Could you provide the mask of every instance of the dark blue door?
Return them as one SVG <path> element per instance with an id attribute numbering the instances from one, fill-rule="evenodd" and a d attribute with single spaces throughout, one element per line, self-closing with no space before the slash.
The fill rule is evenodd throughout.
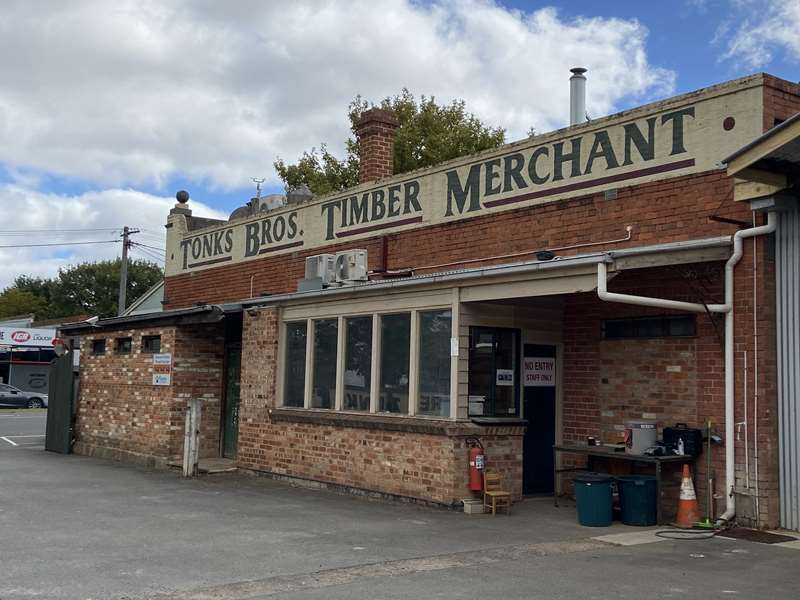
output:
<path id="1" fill-rule="evenodd" d="M 529 423 L 523 443 L 523 494 L 551 494 L 554 490 L 553 467 L 553 453 L 552 448 L 555 442 L 556 412 L 556 347 L 551 345 L 524 344 L 523 363 L 524 417 Z"/>

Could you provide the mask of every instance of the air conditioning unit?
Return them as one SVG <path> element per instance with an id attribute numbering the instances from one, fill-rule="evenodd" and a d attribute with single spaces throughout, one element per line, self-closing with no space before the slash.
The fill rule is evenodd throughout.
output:
<path id="1" fill-rule="evenodd" d="M 311 256 L 306 258 L 305 263 L 305 279 L 310 280 L 317 279 L 321 280 L 323 286 L 326 286 L 335 281 L 335 255 L 331 254 L 322 254 Z"/>
<path id="2" fill-rule="evenodd" d="M 368 280 L 367 261 L 367 250 L 358 249 L 356 250 L 349 250 L 337 253 L 335 257 L 335 273 L 336 281 L 341 282 L 364 281 Z"/>

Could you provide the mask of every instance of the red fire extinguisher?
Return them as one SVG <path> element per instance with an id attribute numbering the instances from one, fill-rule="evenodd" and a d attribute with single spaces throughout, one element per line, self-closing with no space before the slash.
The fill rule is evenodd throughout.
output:
<path id="1" fill-rule="evenodd" d="M 484 450 L 480 441 L 476 438 L 470 438 L 466 441 L 471 444 L 469 451 L 469 488 L 473 491 L 481 491 L 483 487 L 482 472 L 485 467 L 485 459 Z"/>

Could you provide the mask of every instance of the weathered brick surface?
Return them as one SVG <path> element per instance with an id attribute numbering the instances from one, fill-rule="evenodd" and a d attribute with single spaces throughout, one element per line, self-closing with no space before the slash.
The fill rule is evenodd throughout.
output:
<path id="1" fill-rule="evenodd" d="M 374 429 L 338 424 L 323 425 L 284 418 L 272 419 L 269 411 L 275 407 L 275 394 L 278 314 L 273 307 L 245 313 L 242 340 L 243 362 L 238 456 L 237 461 L 241 467 L 289 476 L 451 505 L 470 495 L 468 486 L 466 434 L 463 429 L 438 435 L 389 430 L 380 426 L 376 417 Z M 489 457 L 487 467 L 500 471 L 517 499 L 521 496 L 522 440 L 523 427 L 480 430 L 480 437 Z"/>
<path id="2" fill-rule="evenodd" d="M 641 418 L 646 413 L 655 414 L 660 429 L 680 422 L 702 429 L 709 417 L 715 430 L 724 435 L 724 357 L 723 352 L 724 318 L 697 315 L 697 336 L 690 338 L 604 340 L 601 331 L 602 320 L 663 314 L 668 311 L 599 301 L 593 293 L 568 296 L 564 320 L 565 349 L 564 436 L 566 442 L 582 442 L 589 435 L 611 439 L 628 418 Z M 759 393 L 758 431 L 760 525 L 777 525 L 776 411 L 773 265 L 766 252 L 765 240 L 760 240 L 757 276 L 758 386 L 754 378 L 753 265 L 751 239 L 735 272 L 735 362 L 736 366 L 735 423 L 744 422 L 744 357 L 748 353 L 748 411 L 751 421 L 754 414 L 754 390 Z M 715 303 L 724 301 L 723 263 L 704 264 L 624 272 L 609 282 L 609 291 L 695 302 Z M 741 516 L 755 515 L 754 431 L 750 431 L 749 461 L 751 488 L 738 501 Z M 713 447 L 712 467 L 719 509 L 724 507 L 724 447 Z M 745 445 L 743 428 L 735 438 L 737 463 L 737 489 L 746 490 Z M 707 476 L 704 456 L 696 465 L 695 481 L 701 506 L 705 509 Z M 674 493 L 664 502 L 667 513 L 675 508 Z M 583 464 L 567 457 L 569 464 Z"/>
<path id="3" fill-rule="evenodd" d="M 162 461 L 182 455 L 186 404 L 189 398 L 203 398 L 203 409 L 201 457 L 218 456 L 222 369 L 222 331 L 219 325 L 208 326 L 160 327 L 141 329 L 105 331 L 101 334 L 82 336 L 81 343 L 80 397 L 77 409 L 76 432 L 77 450 L 88 453 L 98 449 L 114 450 L 119 458 L 128 455 L 131 460 L 157 459 Z M 173 354 L 171 386 L 152 386 L 152 354 L 141 352 L 141 338 L 148 335 L 161 335 L 161 352 Z M 131 336 L 133 346 L 131 354 L 117 354 L 114 350 L 114 338 Z M 91 350 L 93 341 L 98 338 L 106 339 L 106 355 L 94 355 Z"/>

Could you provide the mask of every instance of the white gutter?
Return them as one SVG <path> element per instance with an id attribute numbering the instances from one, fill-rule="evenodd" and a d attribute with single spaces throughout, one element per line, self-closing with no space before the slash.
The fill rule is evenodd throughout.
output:
<path id="1" fill-rule="evenodd" d="M 734 268 L 743 256 L 743 239 L 773 233 L 776 228 L 776 217 L 774 212 L 769 212 L 767 224 L 735 232 L 733 239 L 734 249 L 725 266 L 725 303 L 709 305 L 626 294 L 607 292 L 607 264 L 597 263 L 597 293 L 600 300 L 621 303 L 699 313 L 725 313 L 725 338 L 724 357 L 725 379 L 725 419 L 726 507 L 725 511 L 717 520 L 729 522 L 735 514 L 735 501 L 734 490 L 735 486 L 734 409 L 734 310 Z"/>

